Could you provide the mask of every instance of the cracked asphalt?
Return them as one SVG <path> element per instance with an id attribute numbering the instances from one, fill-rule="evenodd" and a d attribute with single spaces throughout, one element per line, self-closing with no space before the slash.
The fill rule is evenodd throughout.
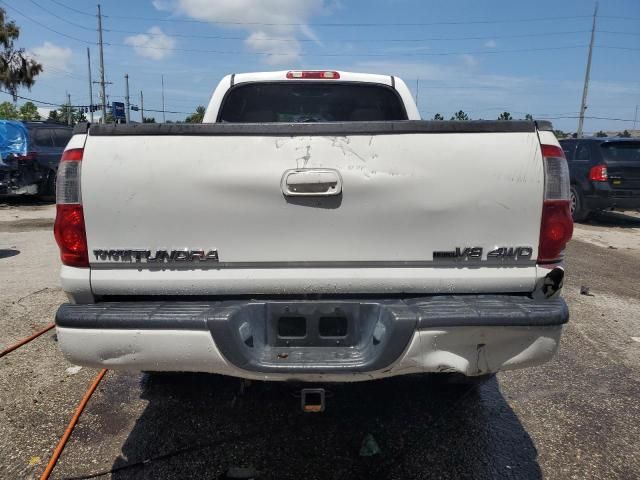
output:
<path id="1" fill-rule="evenodd" d="M 199 374 L 152 375 L 109 371 L 88 405 L 51 478 L 104 478 L 123 479 L 190 478 L 219 479 L 232 467 L 252 468 L 264 479 L 430 478 L 585 479 L 632 479 L 640 477 L 640 214 L 628 212 L 601 214 L 587 224 L 578 226 L 567 253 L 567 275 L 564 294 L 571 308 L 571 319 L 565 330 L 559 354 L 554 360 L 538 368 L 502 373 L 476 391 L 440 384 L 432 378 L 408 377 L 332 387 L 324 415 L 302 415 L 293 385 L 254 382 L 241 388 L 240 380 Z M 58 352 L 54 330 L 0 360 L 0 479 L 38 478 L 83 394 L 98 372 L 90 368 L 74 369 Z M 66 299 L 59 286 L 57 251 L 51 232 L 54 206 L 32 202 L 0 204 L 0 350 L 52 322 L 55 310 Z M 371 457 L 359 456 L 363 439 L 370 433 L 381 452 Z"/>

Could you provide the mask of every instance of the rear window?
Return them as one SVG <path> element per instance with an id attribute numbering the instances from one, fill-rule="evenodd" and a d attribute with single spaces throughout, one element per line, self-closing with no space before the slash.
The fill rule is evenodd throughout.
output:
<path id="1" fill-rule="evenodd" d="M 32 130 L 31 135 L 32 140 L 35 145 L 41 147 L 53 147 L 52 133 L 51 129 L 47 128 L 36 128 Z"/>
<path id="2" fill-rule="evenodd" d="M 240 123 L 263 122 L 330 122 L 406 120 L 407 116 L 402 101 L 395 90 L 383 85 L 317 82 L 275 82 L 240 84 L 229 91 L 224 99 L 219 116 L 218 121 Z"/>
<path id="3" fill-rule="evenodd" d="M 604 143 L 601 145 L 601 149 L 603 157 L 606 161 L 629 161 L 640 162 L 640 142 L 612 142 L 610 143 Z"/>
<path id="4" fill-rule="evenodd" d="M 64 148 L 69 142 L 72 136 L 72 129 L 65 129 L 59 128 L 54 130 L 54 146 Z"/>

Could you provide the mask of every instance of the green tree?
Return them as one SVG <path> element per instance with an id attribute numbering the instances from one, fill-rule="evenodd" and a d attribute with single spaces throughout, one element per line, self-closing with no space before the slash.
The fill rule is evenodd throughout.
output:
<path id="1" fill-rule="evenodd" d="M 59 112 L 56 110 L 51 110 L 50 112 L 49 110 L 48 120 L 50 121 L 57 122 L 61 122 L 62 120 L 60 117 Z"/>
<path id="2" fill-rule="evenodd" d="M 143 123 L 156 123 L 155 118 L 153 117 L 143 117 Z"/>
<path id="3" fill-rule="evenodd" d="M 204 116 L 206 110 L 204 106 L 198 106 L 193 114 L 188 116 L 185 120 L 186 123 L 202 123 Z"/>
<path id="4" fill-rule="evenodd" d="M 20 28 L 12 21 L 7 21 L 5 10 L 0 7 L 0 85 L 7 90 L 16 100 L 18 88 L 23 87 L 31 88 L 35 82 L 35 77 L 42 72 L 42 65 L 26 55 L 24 49 L 19 49 L 14 46 L 14 41 L 17 40 L 20 34 Z"/>
<path id="5" fill-rule="evenodd" d="M 565 132 L 561 130 L 554 130 L 554 132 L 555 136 L 559 139 L 568 137 L 569 135 Z"/>
<path id="6" fill-rule="evenodd" d="M 62 123 L 68 123 L 68 114 L 70 110 L 71 116 L 71 124 L 74 125 L 81 122 L 86 122 L 87 119 L 83 111 L 81 111 L 77 108 L 71 105 L 62 105 L 58 110 L 54 118 L 52 118 L 51 112 L 49 118 L 51 120 L 55 120 Z M 106 119 L 109 120 L 109 112 Z"/>
<path id="7" fill-rule="evenodd" d="M 499 115 L 498 120 L 511 120 L 513 119 L 510 113 L 505 111 L 506 112 L 503 112 Z"/>
<path id="8" fill-rule="evenodd" d="M 618 133 L 618 137 L 629 138 L 631 137 L 631 135 L 629 131 L 625 129 L 623 132 Z"/>
<path id="9" fill-rule="evenodd" d="M 469 116 L 463 111 L 461 110 L 457 112 L 451 118 L 450 120 L 465 121 L 469 120 Z"/>
<path id="10" fill-rule="evenodd" d="M 525 120 L 533 121 L 533 116 L 530 114 L 526 114 L 525 116 Z"/>
<path id="11" fill-rule="evenodd" d="M 14 104 L 10 102 L 6 101 L 1 103 L 0 104 L 0 119 L 12 120 L 16 120 L 19 118 L 19 114 Z"/>
<path id="12" fill-rule="evenodd" d="M 433 120 L 442 121 L 444 120 L 444 118 L 440 113 L 436 113 L 433 118 Z"/>
<path id="13" fill-rule="evenodd" d="M 20 107 L 19 111 L 20 119 L 24 121 L 29 121 L 38 120 L 42 119 L 37 109 L 36 105 L 29 101 Z"/>
<path id="14" fill-rule="evenodd" d="M 601 130 L 597 132 L 596 131 L 595 137 L 605 137 L 609 136 L 603 131 Z"/>

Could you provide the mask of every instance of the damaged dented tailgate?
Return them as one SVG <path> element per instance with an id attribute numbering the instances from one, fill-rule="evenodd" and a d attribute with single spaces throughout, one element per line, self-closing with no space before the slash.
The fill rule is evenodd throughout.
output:
<path id="1" fill-rule="evenodd" d="M 290 131 L 255 127 L 255 133 L 213 124 L 195 134 L 182 134 L 180 128 L 166 129 L 164 134 L 109 134 L 117 129 L 91 128 L 86 142 L 82 170 L 82 197 L 90 255 L 92 288 L 96 294 L 242 294 L 444 292 L 450 293 L 532 291 L 534 283 L 543 191 L 543 167 L 538 137 L 534 128 L 497 132 L 464 132 L 394 131 L 394 121 L 389 128 L 336 136 L 309 125 L 291 126 Z"/>

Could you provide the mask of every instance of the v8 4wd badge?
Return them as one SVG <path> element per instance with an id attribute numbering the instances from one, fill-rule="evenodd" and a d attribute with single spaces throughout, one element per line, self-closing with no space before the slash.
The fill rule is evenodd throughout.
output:
<path id="1" fill-rule="evenodd" d="M 433 251 L 433 261 L 451 260 L 462 261 L 483 261 L 483 247 L 457 247 L 453 250 L 443 251 Z M 532 247 L 526 246 L 519 246 L 511 247 L 499 247 L 487 253 L 485 260 L 510 260 L 515 261 L 530 260 L 533 253 Z"/>

